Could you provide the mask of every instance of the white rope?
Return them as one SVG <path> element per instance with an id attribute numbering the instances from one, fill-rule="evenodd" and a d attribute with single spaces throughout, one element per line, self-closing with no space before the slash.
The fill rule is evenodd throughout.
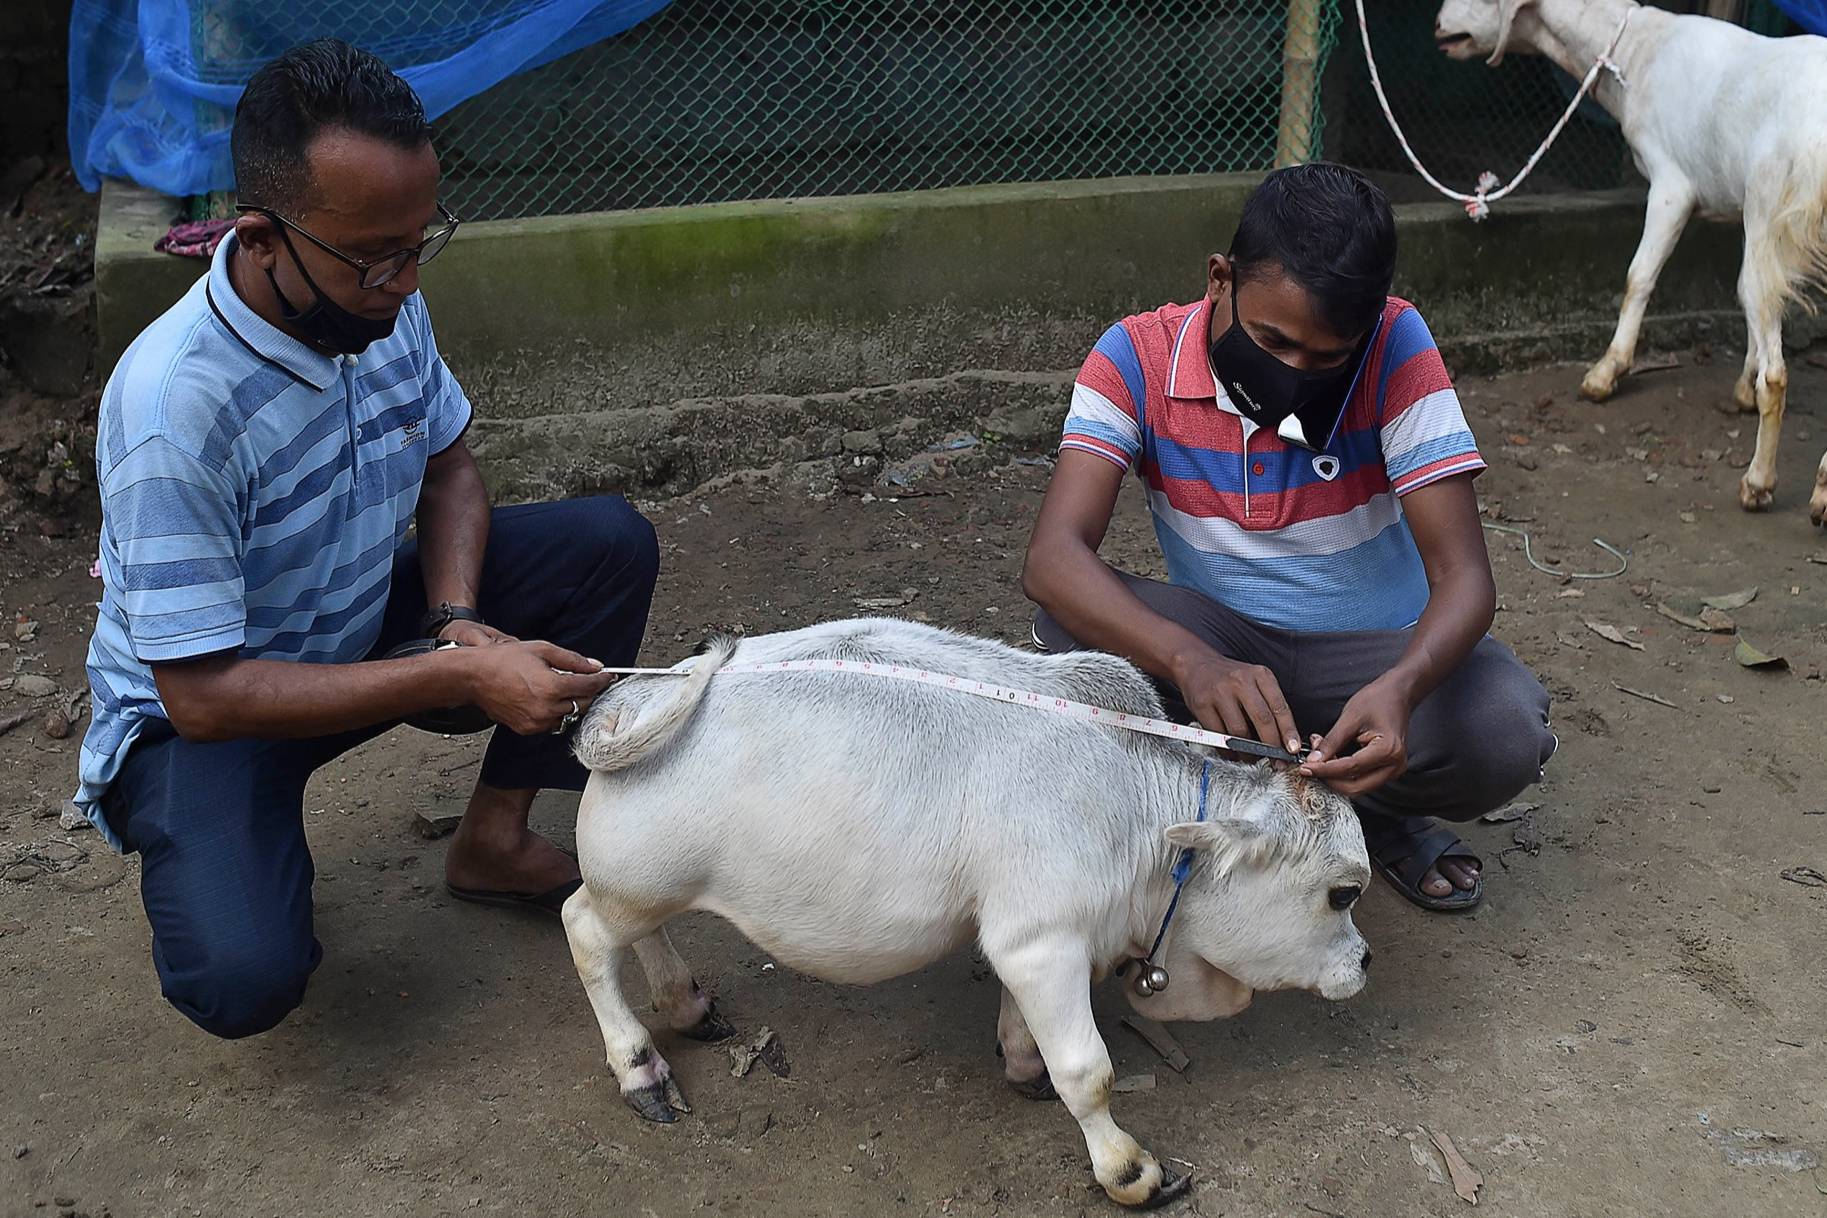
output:
<path id="1" fill-rule="evenodd" d="M 1285 761 L 1299 760 L 1281 748 L 1245 738 L 1234 737 L 1195 726 L 1126 713 L 1041 693 L 1014 689 L 976 680 L 899 665 L 823 658 L 754 663 L 726 664 L 714 676 L 793 672 L 819 672 L 874 676 L 924 684 L 1091 723 Z M 683 668 L 609 667 L 597 671 L 616 675 L 682 677 L 692 670 Z"/>
<path id="2" fill-rule="evenodd" d="M 1606 50 L 1595 59 L 1571 102 L 1543 141 L 1512 180 L 1497 190 L 1500 179 L 1488 170 L 1480 174 L 1474 194 L 1466 194 L 1447 187 L 1425 167 L 1414 152 L 1392 111 L 1382 84 L 1371 47 L 1364 0 L 1354 0 L 1371 83 L 1383 114 L 1410 164 L 1438 193 L 1464 204 L 1468 217 L 1480 222 L 1490 214 L 1490 204 L 1510 194 L 1524 181 L 1551 147 L 1590 91 L 1602 71 L 1609 70 L 1622 88 L 1626 87 L 1623 75 L 1612 57 L 1636 6 L 1627 9 Z"/>

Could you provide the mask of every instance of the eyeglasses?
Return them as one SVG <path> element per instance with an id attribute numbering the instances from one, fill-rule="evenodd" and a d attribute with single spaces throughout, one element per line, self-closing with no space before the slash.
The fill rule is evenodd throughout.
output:
<path id="1" fill-rule="evenodd" d="M 447 245 L 460 223 L 459 219 L 440 202 L 436 206 L 445 224 L 430 233 L 418 245 L 393 252 L 376 259 L 363 259 L 348 255 L 291 220 L 264 206 L 244 203 L 237 205 L 237 210 L 262 215 L 283 227 L 297 232 L 328 253 L 358 271 L 360 288 L 367 289 L 378 288 L 392 281 L 413 261 L 422 266 L 432 261 Z"/>

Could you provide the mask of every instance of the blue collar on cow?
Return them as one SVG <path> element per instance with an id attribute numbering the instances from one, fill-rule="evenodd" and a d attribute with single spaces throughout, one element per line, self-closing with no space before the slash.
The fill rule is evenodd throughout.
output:
<path id="1" fill-rule="evenodd" d="M 1174 892 L 1157 934 L 1146 956 L 1135 962 L 1141 966 L 1133 986 L 1143 998 L 1166 989 L 1170 979 L 1166 970 L 1154 962 L 1154 957 L 1161 947 L 1173 919 L 1181 893 L 1190 874 L 1196 850 L 1190 846 L 1183 849 L 1173 868 Z M 1201 823 L 1206 820 L 1210 767 L 1211 762 L 1207 759 L 1201 769 L 1196 822 Z"/>

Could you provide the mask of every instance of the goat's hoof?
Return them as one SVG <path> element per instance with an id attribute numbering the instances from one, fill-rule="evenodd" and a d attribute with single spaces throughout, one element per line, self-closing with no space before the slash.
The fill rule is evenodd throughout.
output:
<path id="1" fill-rule="evenodd" d="M 1185 1196 L 1190 1190 L 1192 1179 L 1189 1173 L 1176 1173 L 1162 1164 L 1162 1183 L 1154 1195 L 1137 1208 L 1144 1209 L 1156 1209 L 1167 1205 Z"/>
<path id="2" fill-rule="evenodd" d="M 1164 1207 L 1182 1198 L 1190 1191 L 1191 1175 L 1173 1172 L 1167 1166 L 1157 1162 L 1133 1162 L 1126 1173 L 1131 1178 L 1114 1189 L 1106 1186 L 1107 1194 L 1125 1208 L 1135 1210 L 1152 1210 Z M 1159 1179 L 1141 1195 L 1130 1199 L 1134 1189 L 1152 1166 Z"/>
<path id="3" fill-rule="evenodd" d="M 675 1079 L 670 1076 L 664 1079 L 623 1094 L 625 1100 L 636 1113 L 645 1119 L 657 1123 L 674 1123 L 679 1115 L 691 1112 Z"/>
<path id="4" fill-rule="evenodd" d="M 1011 1089 L 1024 1098 L 1035 1101 L 1053 1101 L 1059 1098 L 1048 1073 L 1044 1072 L 1034 1079 L 1023 1081 L 1005 1079 Z"/>
<path id="5" fill-rule="evenodd" d="M 722 1014 L 713 1000 L 700 1020 L 690 1027 L 679 1031 L 679 1035 L 702 1043 L 714 1043 L 729 1039 L 737 1034 L 737 1030 Z"/>
<path id="6" fill-rule="evenodd" d="M 1815 527 L 1827 527 L 1827 496 L 1818 495 L 1810 502 L 1810 520 Z"/>
<path id="7" fill-rule="evenodd" d="M 1583 398 L 1596 403 L 1608 400 L 1615 392 L 1617 380 L 1616 373 L 1603 373 L 1596 368 L 1586 375 L 1580 386 L 1580 393 Z"/>
<path id="8" fill-rule="evenodd" d="M 1752 413 L 1758 410 L 1754 386 L 1747 382 L 1740 382 L 1735 386 L 1730 407 L 1720 407 L 1726 412 Z"/>
<path id="9" fill-rule="evenodd" d="M 1742 508 L 1747 511 L 1763 511 L 1769 507 L 1773 499 L 1773 487 L 1758 488 L 1752 485 L 1748 479 L 1741 479 L 1739 494 L 1739 501 Z"/>

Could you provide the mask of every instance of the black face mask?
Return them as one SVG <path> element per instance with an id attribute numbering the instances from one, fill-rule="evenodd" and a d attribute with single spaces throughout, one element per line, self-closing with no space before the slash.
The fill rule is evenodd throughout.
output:
<path id="1" fill-rule="evenodd" d="M 281 226 L 280 235 L 300 273 L 313 295 L 314 303 L 300 311 L 285 297 L 270 267 L 266 272 L 280 305 L 282 317 L 314 343 L 338 353 L 359 355 L 373 343 L 389 336 L 395 328 L 397 316 L 381 320 L 365 318 L 341 307 L 322 292 L 305 268 L 289 238 Z"/>
<path id="2" fill-rule="evenodd" d="M 1312 450 L 1324 449 L 1336 431 L 1376 333 L 1376 326 L 1340 368 L 1306 372 L 1289 366 L 1256 344 L 1238 319 L 1237 288 L 1234 282 L 1231 288 L 1232 319 L 1229 329 L 1209 347 L 1212 370 L 1237 409 L 1258 426 L 1275 430 L 1284 440 Z"/>

